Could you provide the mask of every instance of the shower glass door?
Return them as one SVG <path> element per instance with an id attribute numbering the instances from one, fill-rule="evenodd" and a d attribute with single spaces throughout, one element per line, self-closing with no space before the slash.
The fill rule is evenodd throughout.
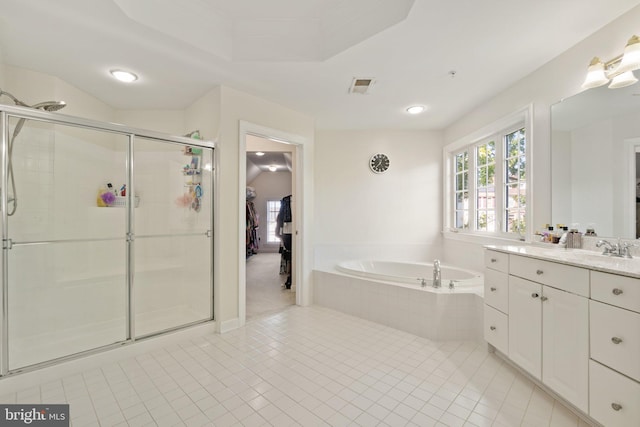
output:
<path id="1" fill-rule="evenodd" d="M 4 249 L 8 270 L 7 307 L 8 335 L 5 366 L 12 371 L 20 368 L 127 340 L 127 276 L 126 271 L 127 247 L 127 211 L 124 198 L 117 198 L 115 194 L 105 196 L 108 182 L 116 189 L 127 183 L 127 159 L 129 135 L 9 117 L 9 132 L 4 134 L 8 144 L 7 214 L 7 235 L 9 239 Z"/>
<path id="2" fill-rule="evenodd" d="M 133 287 L 134 327 L 135 337 L 147 336 L 193 323 L 212 319 L 212 224 L 212 149 L 184 145 L 136 136 L 133 147 L 135 196 L 139 197 L 140 203 L 134 210 L 135 239 L 133 243 L 135 264 Z"/>

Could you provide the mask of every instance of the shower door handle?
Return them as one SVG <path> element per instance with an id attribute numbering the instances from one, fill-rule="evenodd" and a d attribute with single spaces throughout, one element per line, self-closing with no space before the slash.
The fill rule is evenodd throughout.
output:
<path id="1" fill-rule="evenodd" d="M 12 239 L 4 239 L 3 242 L 3 249 L 12 249 L 13 245 Z"/>

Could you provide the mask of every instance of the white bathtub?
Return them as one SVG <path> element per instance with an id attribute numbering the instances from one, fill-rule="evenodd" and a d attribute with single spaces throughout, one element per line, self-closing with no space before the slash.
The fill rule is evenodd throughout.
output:
<path id="1" fill-rule="evenodd" d="M 434 266 L 430 263 L 412 263 L 389 261 L 357 260 L 340 262 L 335 269 L 346 274 L 377 280 L 420 286 L 425 282 L 427 288 L 432 288 Z M 446 265 L 441 265 L 441 278 L 442 288 L 449 289 L 468 288 L 474 288 L 473 291 L 480 291 L 483 283 L 483 276 L 476 272 Z"/>
<path id="2" fill-rule="evenodd" d="M 341 262 L 330 269 L 319 269 L 314 271 L 314 303 L 381 324 L 434 340 L 482 340 L 483 308 L 483 275 L 469 270 L 445 265 L 441 267 L 442 287 L 432 288 L 433 265 L 428 263 L 414 263 L 383 261 L 358 260 Z M 427 286 L 421 286 L 422 279 L 425 279 Z M 448 288 L 452 280 L 454 287 Z"/>

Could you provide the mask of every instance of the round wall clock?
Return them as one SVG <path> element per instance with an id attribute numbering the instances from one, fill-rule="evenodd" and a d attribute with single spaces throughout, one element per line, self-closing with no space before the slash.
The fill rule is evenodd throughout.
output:
<path id="1" fill-rule="evenodd" d="M 369 162 L 369 166 L 371 170 L 375 173 L 383 173 L 387 171 L 390 165 L 390 161 L 387 155 L 381 153 L 377 153 L 372 156 Z"/>

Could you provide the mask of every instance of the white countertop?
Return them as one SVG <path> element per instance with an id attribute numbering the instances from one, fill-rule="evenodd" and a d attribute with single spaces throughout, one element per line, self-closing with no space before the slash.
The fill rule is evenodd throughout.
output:
<path id="1" fill-rule="evenodd" d="M 509 245 L 502 246 L 494 245 L 486 245 L 485 249 L 494 250 L 500 252 L 540 259 L 604 272 L 640 278 L 640 258 L 631 258 L 633 259 L 605 256 L 597 252 L 581 249 L 569 249 L 558 247 L 523 246 Z"/>

